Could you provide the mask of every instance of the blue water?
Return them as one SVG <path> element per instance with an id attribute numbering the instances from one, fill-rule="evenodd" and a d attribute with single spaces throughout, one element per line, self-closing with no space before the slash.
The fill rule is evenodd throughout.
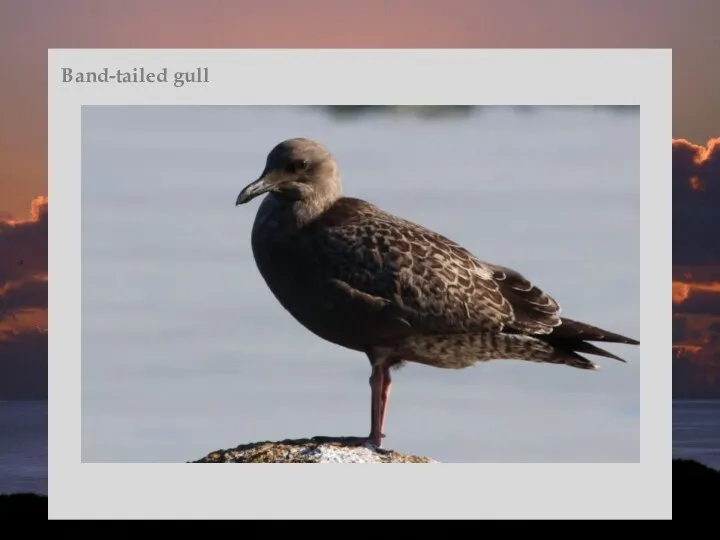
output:
<path id="1" fill-rule="evenodd" d="M 48 405 L 46 401 L 0 401 L 0 493 L 10 493 L 27 492 L 47 494 L 48 463 L 47 438 Z"/>
<path id="2" fill-rule="evenodd" d="M 673 400 L 673 458 L 693 459 L 720 470 L 720 400 Z"/>

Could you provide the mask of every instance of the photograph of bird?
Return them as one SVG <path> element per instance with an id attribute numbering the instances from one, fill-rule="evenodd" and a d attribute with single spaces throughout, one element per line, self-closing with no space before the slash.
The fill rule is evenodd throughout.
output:
<path id="1" fill-rule="evenodd" d="M 371 366 L 371 426 L 368 442 L 380 448 L 392 383 L 391 369 L 410 361 L 445 369 L 459 369 L 495 359 L 513 359 L 593 370 L 599 367 L 580 353 L 625 361 L 589 341 L 640 345 L 637 340 L 561 316 L 559 302 L 514 269 L 479 260 L 471 252 L 442 235 L 413 222 L 391 214 L 366 201 L 343 195 L 338 163 L 326 147 L 312 139 L 296 138 L 280 142 L 268 153 L 263 173 L 239 193 L 235 205 L 245 204 L 264 193 L 251 233 L 251 246 L 257 268 L 278 302 L 305 328 L 328 342 L 366 354 Z"/>

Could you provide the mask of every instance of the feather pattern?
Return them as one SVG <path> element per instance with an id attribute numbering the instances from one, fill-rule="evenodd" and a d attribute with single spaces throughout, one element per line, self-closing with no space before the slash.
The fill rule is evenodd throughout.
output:
<path id="1" fill-rule="evenodd" d="M 317 269 L 324 279 L 340 280 L 349 288 L 378 299 L 419 333 L 452 334 L 489 331 L 500 332 L 507 328 L 531 334 L 548 334 L 561 323 L 559 304 L 516 271 L 479 260 L 468 251 L 447 238 L 420 225 L 387 213 L 367 202 L 352 198 L 341 198 L 310 227 Z"/>
<path id="2" fill-rule="evenodd" d="M 278 301 L 306 328 L 330 342 L 364 352 L 378 361 L 394 364 L 410 361 L 448 368 L 466 367 L 480 361 L 506 358 L 568 365 L 584 369 L 597 369 L 596 365 L 579 354 L 584 353 L 623 361 L 615 355 L 586 342 L 593 341 L 638 344 L 634 340 L 561 316 L 560 303 L 514 269 L 483 261 L 449 238 L 411 221 L 389 213 L 364 200 L 342 196 L 336 165 L 324 149 L 301 140 L 272 151 L 262 178 L 274 178 L 275 184 L 259 208 L 252 233 L 252 248 L 261 274 Z M 317 160 L 301 160 L 309 165 L 304 173 L 287 176 L 307 148 L 317 153 Z"/>

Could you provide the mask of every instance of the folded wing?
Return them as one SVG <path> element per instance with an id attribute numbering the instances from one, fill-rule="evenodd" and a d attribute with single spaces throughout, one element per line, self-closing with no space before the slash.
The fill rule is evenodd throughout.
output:
<path id="1" fill-rule="evenodd" d="M 383 309 L 406 322 L 411 329 L 427 334 L 449 334 L 488 331 L 500 332 L 505 329 L 514 332 L 543 335 L 549 333 L 561 323 L 558 303 L 514 270 L 480 261 L 465 249 L 443 236 L 414 223 L 391 215 L 366 202 L 354 199 L 344 199 L 323 217 L 313 237 L 318 244 L 316 251 L 325 259 L 317 266 L 325 272 L 324 279 L 331 281 L 347 293 Z"/>

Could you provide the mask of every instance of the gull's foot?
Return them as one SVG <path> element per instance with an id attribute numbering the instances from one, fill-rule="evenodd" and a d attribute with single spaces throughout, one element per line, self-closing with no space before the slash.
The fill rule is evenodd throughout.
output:
<path id="1" fill-rule="evenodd" d="M 382 439 L 386 436 L 383 434 L 381 434 L 380 437 L 376 437 L 371 434 L 369 438 L 368 436 L 367 443 L 374 448 L 373 449 L 376 453 L 383 454 L 391 454 L 392 450 L 384 448 L 380 445 L 382 444 Z"/>
<path id="2" fill-rule="evenodd" d="M 384 434 L 380 434 L 379 436 L 372 433 L 371 433 L 369 437 L 367 439 L 367 443 L 378 448 L 378 449 L 381 448 L 382 444 L 382 440 L 385 436 Z"/>

